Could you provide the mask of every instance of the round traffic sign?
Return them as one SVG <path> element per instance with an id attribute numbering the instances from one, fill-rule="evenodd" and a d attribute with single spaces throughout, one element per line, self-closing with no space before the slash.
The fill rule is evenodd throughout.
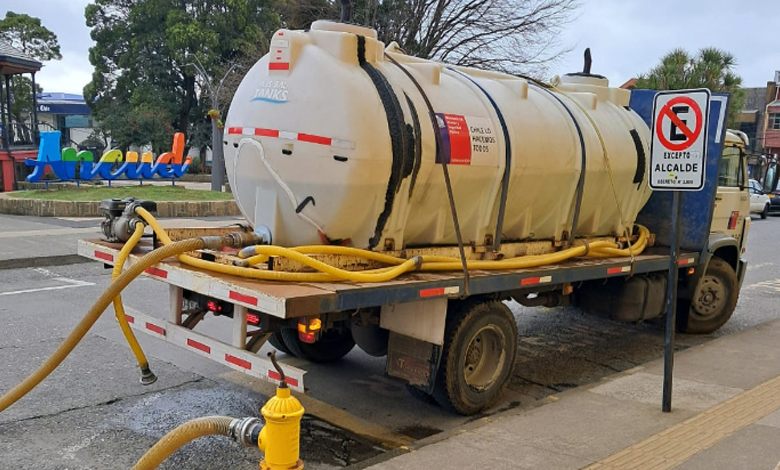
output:
<path id="1" fill-rule="evenodd" d="M 660 111 L 656 120 L 656 127 L 655 132 L 661 144 L 669 150 L 674 151 L 683 151 L 692 145 L 700 136 L 703 125 L 702 112 L 699 106 L 692 98 L 685 96 L 681 96 L 673 99 L 666 103 Z M 693 130 L 684 122 L 679 117 L 672 109 L 673 106 L 682 104 L 688 106 L 695 115 L 696 124 Z M 677 127 L 684 135 L 686 139 L 674 144 L 663 132 L 663 124 L 666 118 L 670 119 L 673 125 Z"/>

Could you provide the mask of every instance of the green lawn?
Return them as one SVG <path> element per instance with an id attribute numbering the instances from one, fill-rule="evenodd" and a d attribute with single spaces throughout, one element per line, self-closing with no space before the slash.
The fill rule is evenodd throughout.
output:
<path id="1" fill-rule="evenodd" d="M 204 190 L 196 190 L 175 186 L 159 186 L 146 185 L 142 186 L 102 187 L 87 187 L 46 191 L 42 190 L 19 191 L 8 193 L 9 197 L 36 199 L 73 201 L 97 201 L 110 198 L 123 198 L 132 197 L 155 201 L 208 201 L 229 200 L 234 198 L 231 193 L 223 193 Z"/>

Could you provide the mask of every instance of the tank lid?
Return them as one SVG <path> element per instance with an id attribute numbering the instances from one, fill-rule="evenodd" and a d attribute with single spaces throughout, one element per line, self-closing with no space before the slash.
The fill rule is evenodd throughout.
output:
<path id="1" fill-rule="evenodd" d="M 310 30 L 315 31 L 327 31 L 349 33 L 363 36 L 374 39 L 377 39 L 377 33 L 374 29 L 357 25 L 326 20 L 317 20 L 312 23 Z"/>
<path id="2" fill-rule="evenodd" d="M 606 80 L 606 77 L 596 74 L 591 74 L 592 58 L 590 48 L 586 48 L 584 52 L 584 63 L 582 72 L 578 72 L 565 74 L 565 77 L 576 77 L 593 78 L 601 80 Z M 608 86 L 608 82 L 606 83 L 595 82 L 586 80 L 584 81 L 576 79 L 570 80 L 564 80 L 567 81 L 577 83 L 585 83 L 604 86 Z"/>

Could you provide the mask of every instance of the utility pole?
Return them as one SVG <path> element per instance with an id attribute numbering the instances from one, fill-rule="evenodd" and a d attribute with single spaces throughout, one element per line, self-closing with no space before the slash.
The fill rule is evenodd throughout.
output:
<path id="1" fill-rule="evenodd" d="M 238 65 L 233 63 L 216 86 L 197 57 L 193 55 L 195 63 L 190 62 L 186 64 L 195 68 L 209 92 L 211 99 L 211 108 L 208 113 L 211 119 L 212 135 L 212 156 L 211 191 L 222 192 L 225 181 L 225 167 L 223 150 L 222 145 L 222 132 L 219 125 L 220 118 L 219 103 L 219 95 L 225 80 L 228 76 Z"/>

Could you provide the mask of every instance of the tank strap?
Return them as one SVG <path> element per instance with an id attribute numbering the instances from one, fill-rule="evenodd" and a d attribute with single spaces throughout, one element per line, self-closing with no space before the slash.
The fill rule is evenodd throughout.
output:
<path id="1" fill-rule="evenodd" d="M 441 153 L 443 149 L 441 138 L 436 120 L 436 114 L 430 101 L 419 83 L 409 71 L 395 60 L 389 54 L 385 53 L 385 57 L 405 74 L 415 86 L 420 94 L 425 103 L 428 110 L 436 142 L 436 148 L 442 168 L 455 230 L 464 277 L 464 288 L 460 297 L 465 298 L 470 296 L 470 277 L 461 233 L 448 169 L 448 165 Z"/>
<path id="2" fill-rule="evenodd" d="M 532 80 L 528 80 L 528 84 L 546 92 L 562 105 L 573 122 L 577 132 L 581 149 L 581 170 L 577 186 L 577 190 L 571 231 L 567 244 L 570 246 L 576 236 L 576 232 L 583 198 L 586 172 L 586 148 L 582 131 L 580 125 L 572 112 L 560 97 L 545 87 L 541 86 Z"/>
<path id="3" fill-rule="evenodd" d="M 508 194 L 511 169 L 511 142 L 507 125 L 498 105 L 489 93 L 471 77 L 464 73 L 448 66 L 447 69 L 459 75 L 469 81 L 481 91 L 488 99 L 496 113 L 501 126 L 505 144 L 505 166 L 502 181 L 501 192 L 497 222 L 494 238 L 493 251 L 498 252 L 500 248 Z"/>

